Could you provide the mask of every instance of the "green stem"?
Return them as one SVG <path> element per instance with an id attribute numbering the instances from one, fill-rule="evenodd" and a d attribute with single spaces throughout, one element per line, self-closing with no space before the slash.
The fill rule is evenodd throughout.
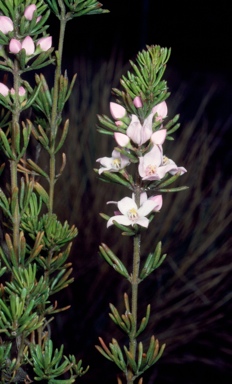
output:
<path id="1" fill-rule="evenodd" d="M 136 335 L 137 331 L 137 321 L 138 299 L 138 287 L 139 281 L 140 259 L 140 250 L 141 234 L 136 234 L 133 240 L 133 262 L 132 273 L 131 284 L 132 290 L 131 305 L 131 309 L 133 320 L 133 326 L 130 333 L 129 338 L 130 338 L 129 349 L 134 361 L 136 359 L 137 343 Z M 134 381 L 133 376 L 133 371 L 129 366 L 127 380 L 127 384 L 133 384 Z M 140 190 L 138 186 L 135 191 L 135 201 L 138 207 L 140 204 Z"/>
<path id="2" fill-rule="evenodd" d="M 61 72 L 61 66 L 62 60 L 64 39 L 67 20 L 65 12 L 65 7 L 63 1 L 59 0 L 59 4 L 61 9 L 60 20 L 60 25 L 59 42 L 57 54 L 57 62 L 56 66 L 54 82 L 53 99 L 51 119 L 51 123 L 50 146 L 51 144 L 50 151 L 50 174 L 49 197 L 49 211 L 50 215 L 53 211 L 54 195 L 54 190 L 56 179 L 56 169 L 55 148 L 56 136 L 57 134 L 59 117 L 57 112 L 59 89 L 59 84 Z"/>
<path id="3" fill-rule="evenodd" d="M 20 72 L 17 59 L 15 60 L 14 65 L 13 77 L 14 81 L 14 88 L 15 92 L 14 97 L 14 110 L 12 114 L 12 130 L 11 134 L 12 144 L 12 152 L 15 157 L 17 157 L 16 146 L 16 137 L 19 133 L 17 128 L 19 124 L 20 112 L 19 90 L 20 82 Z M 16 199 L 14 212 L 12 212 L 13 220 L 13 245 L 15 254 L 18 261 L 19 261 L 19 244 L 20 222 L 20 217 L 19 208 L 18 195 L 17 194 Z M 18 191 L 18 183 L 17 172 L 18 160 L 11 159 L 10 163 L 11 181 L 11 197 L 15 196 Z"/>

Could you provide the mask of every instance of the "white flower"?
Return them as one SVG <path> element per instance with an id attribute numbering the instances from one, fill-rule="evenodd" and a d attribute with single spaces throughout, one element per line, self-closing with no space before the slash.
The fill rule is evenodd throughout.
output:
<path id="1" fill-rule="evenodd" d="M 140 207 L 138 207 L 133 198 L 126 197 L 116 203 L 119 210 L 119 214 L 114 216 L 109 219 L 107 223 L 107 227 L 113 225 L 113 221 L 115 221 L 119 224 L 126 226 L 134 225 L 137 224 L 143 227 L 147 228 L 149 224 L 149 220 L 146 216 L 150 214 L 157 205 L 157 201 L 153 200 L 146 199 Z"/>
<path id="2" fill-rule="evenodd" d="M 99 174 L 100 174 L 105 171 L 113 172 L 117 172 L 129 165 L 130 163 L 129 159 L 116 150 L 115 149 L 112 153 L 112 157 L 103 157 L 96 160 L 98 163 L 99 161 L 102 166 L 104 166 L 99 169 Z"/>

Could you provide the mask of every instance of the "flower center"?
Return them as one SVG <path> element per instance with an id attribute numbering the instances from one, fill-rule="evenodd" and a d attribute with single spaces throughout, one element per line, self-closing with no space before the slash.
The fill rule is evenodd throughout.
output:
<path id="1" fill-rule="evenodd" d="M 112 164 L 113 168 L 118 169 L 120 169 L 121 165 L 121 159 L 119 158 L 114 158 L 112 162 Z"/>
<path id="2" fill-rule="evenodd" d="M 136 209 L 135 208 L 131 208 L 128 212 L 127 214 L 130 220 L 134 221 L 138 218 L 138 214 Z"/>
<path id="3" fill-rule="evenodd" d="M 157 167 L 158 166 L 154 165 L 151 164 L 147 166 L 145 170 L 145 172 L 146 176 L 150 176 L 156 174 L 157 168 Z"/>

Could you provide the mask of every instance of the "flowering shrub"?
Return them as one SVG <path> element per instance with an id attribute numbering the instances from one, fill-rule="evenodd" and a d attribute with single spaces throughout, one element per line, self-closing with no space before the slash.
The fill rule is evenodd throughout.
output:
<path id="1" fill-rule="evenodd" d="M 0 191 L 0 203 L 2 222 L 0 256 L 0 271 L 1 281 L 0 304 L 0 383 L 30 383 L 34 381 L 42 381 L 50 384 L 61 383 L 71 384 L 88 370 L 82 367 L 82 361 L 77 361 L 74 355 L 64 356 L 62 346 L 55 349 L 51 338 L 50 324 L 55 314 L 68 308 L 60 308 L 53 298 L 54 294 L 67 287 L 74 280 L 71 276 L 72 268 L 68 258 L 73 240 L 77 234 L 77 229 L 66 222 L 61 223 L 53 210 L 55 185 L 65 166 L 65 153 L 61 156 L 63 162 L 61 168 L 57 169 L 56 159 L 68 133 L 69 120 L 63 121 L 62 116 L 63 108 L 71 93 L 75 78 L 70 83 L 66 74 L 62 75 L 62 55 L 66 24 L 70 20 L 79 16 L 105 12 L 100 3 L 94 0 L 75 2 L 68 0 L 2 0 L 0 4 L 0 68 L 2 72 L 0 86 L 0 147 L 2 156 L 6 161 L 1 164 L 1 172 L 3 176 L 11 174 L 6 184 L 2 183 Z M 51 10 L 60 19 L 59 46 L 55 54 L 52 45 L 52 38 L 47 31 L 48 27 L 47 22 Z M 50 64 L 55 64 L 54 82 L 50 89 L 43 74 L 38 74 L 38 70 Z M 48 156 L 48 169 L 43 169 L 39 161 L 37 148 Z M 27 72 L 36 70 L 35 86 L 27 81 Z M 28 149 L 32 142 L 36 142 L 31 159 Z M 43 187 L 38 181 L 43 178 Z"/>
<path id="2" fill-rule="evenodd" d="M 102 355 L 115 363 L 124 374 L 127 384 L 131 384 L 139 377 L 139 384 L 143 381 L 141 375 L 160 358 L 166 345 L 159 346 L 159 341 L 152 336 L 147 350 L 142 341 L 138 341 L 138 337 L 145 329 L 148 323 L 150 314 L 149 304 L 145 316 L 138 325 L 138 287 L 140 282 L 161 265 L 166 256 L 161 254 L 161 241 L 157 245 L 155 251 L 148 255 L 142 268 L 140 270 L 142 236 L 148 228 L 156 213 L 162 211 L 163 193 L 181 191 L 187 187 L 166 188 L 186 172 L 185 168 L 177 165 L 163 153 L 163 147 L 166 139 L 173 139 L 171 135 L 180 126 L 177 122 L 178 116 L 167 123 L 168 108 L 165 100 L 168 96 L 166 83 L 162 78 L 166 63 L 169 57 L 169 50 L 156 46 L 149 46 L 137 55 L 137 64 L 131 62 L 134 72 L 122 77 L 121 84 L 124 90 L 112 89 L 118 101 L 110 103 L 110 109 L 113 120 L 104 115 L 99 117 L 99 131 L 104 134 L 112 135 L 117 145 L 112 154 L 112 158 L 103 157 L 97 160 L 104 166 L 96 171 L 104 182 L 111 182 L 122 185 L 132 192 L 132 197 L 125 197 L 117 202 L 111 201 L 107 203 L 115 203 L 118 209 L 111 217 L 105 214 L 100 215 L 107 220 L 107 227 L 114 225 L 122 231 L 122 235 L 129 236 L 133 239 L 133 255 L 128 255 L 128 259 L 134 262 L 128 264 L 132 271 L 128 271 L 127 267 L 114 252 L 103 243 L 100 247 L 100 254 L 116 271 L 127 279 L 131 285 L 131 300 L 127 294 L 124 295 L 125 311 L 121 316 L 115 306 L 110 305 L 111 311 L 110 316 L 113 321 L 128 337 L 129 346 L 124 345 L 122 349 L 114 337 L 108 348 L 103 339 L 99 338 L 100 344 L 96 347 Z M 119 377 L 118 384 L 122 383 Z"/>

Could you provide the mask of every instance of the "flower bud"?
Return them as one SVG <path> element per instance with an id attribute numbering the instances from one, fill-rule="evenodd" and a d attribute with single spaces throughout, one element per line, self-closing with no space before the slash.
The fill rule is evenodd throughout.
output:
<path id="1" fill-rule="evenodd" d="M 32 4 L 30 5 L 25 8 L 24 15 L 26 19 L 30 21 L 32 20 L 33 16 L 34 13 L 37 8 L 35 4 Z"/>
<path id="2" fill-rule="evenodd" d="M 113 118 L 117 120 L 117 119 L 121 119 L 122 118 L 126 115 L 126 111 L 124 107 L 119 104 L 112 102 L 110 102 L 110 111 Z"/>
<path id="3" fill-rule="evenodd" d="M 8 32 L 13 31 L 13 22 L 9 17 L 5 16 L 0 16 L 0 30 L 3 34 L 7 34 Z"/>
<path id="4" fill-rule="evenodd" d="M 13 38 L 13 39 L 10 40 L 9 47 L 9 51 L 12 53 L 17 54 L 22 48 L 21 42 L 18 40 Z"/>
<path id="5" fill-rule="evenodd" d="M 9 93 L 9 88 L 4 84 L 0 82 L 0 94 L 3 96 L 7 96 Z"/>
<path id="6" fill-rule="evenodd" d="M 141 98 L 142 97 L 136 96 L 133 101 L 134 106 L 137 108 L 141 108 L 143 106 Z"/>
<path id="7" fill-rule="evenodd" d="M 35 51 L 35 47 L 33 39 L 30 36 L 26 36 L 22 42 L 22 48 L 24 48 L 26 52 L 26 55 L 32 55 Z"/>
<path id="8" fill-rule="evenodd" d="M 22 86 L 19 87 L 19 93 L 18 91 L 19 96 L 24 97 L 26 93 L 26 91 L 24 87 Z M 11 95 L 15 95 L 15 89 L 13 88 L 12 87 L 10 91 Z"/>
<path id="9" fill-rule="evenodd" d="M 37 46 L 39 46 L 42 51 L 46 51 L 50 49 L 52 45 L 52 38 L 51 36 L 47 36 L 47 37 L 40 38 L 37 42 Z"/>

